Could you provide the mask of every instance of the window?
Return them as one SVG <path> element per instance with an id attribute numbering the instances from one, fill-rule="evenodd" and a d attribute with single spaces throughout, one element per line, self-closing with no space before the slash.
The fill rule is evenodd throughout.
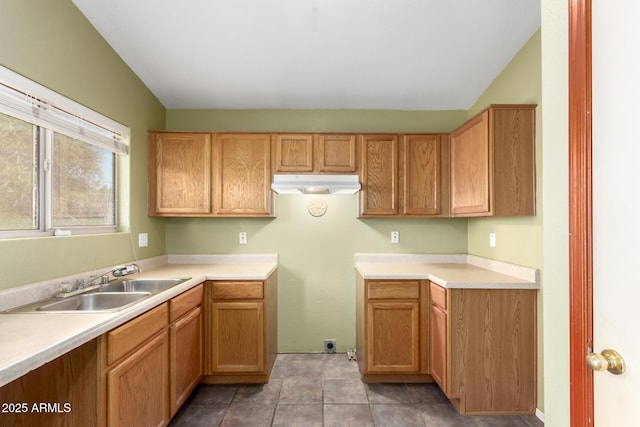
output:
<path id="1" fill-rule="evenodd" d="M 0 66 L 0 237 L 51 235 L 55 229 L 69 229 L 73 234 L 115 231 L 117 226 L 116 192 L 117 188 L 117 156 L 127 154 L 128 128 L 5 69 Z"/>
<path id="2" fill-rule="evenodd" d="M 51 177 L 52 195 L 52 227 L 93 226 L 116 226 L 115 203 L 115 154 L 108 151 L 59 134 L 53 134 Z"/>
<path id="3" fill-rule="evenodd" d="M 38 155 L 38 129 L 29 123 L 0 113 L 0 230 L 32 230 L 37 228 L 38 185 L 39 179 L 36 166 Z"/>

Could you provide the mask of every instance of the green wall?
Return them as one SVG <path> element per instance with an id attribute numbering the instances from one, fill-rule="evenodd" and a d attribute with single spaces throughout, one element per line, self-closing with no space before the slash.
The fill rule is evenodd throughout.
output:
<path id="1" fill-rule="evenodd" d="M 126 190 L 120 193 L 118 202 L 125 214 L 120 219 L 121 233 L 95 236 L 82 236 L 0 240 L 0 258 L 3 268 L 0 289 L 31 283 L 120 263 L 134 258 L 134 250 L 128 230 L 132 230 L 135 243 L 139 232 L 148 232 L 150 245 L 146 248 L 134 248 L 139 259 L 164 254 L 164 225 L 162 221 L 147 216 L 146 130 L 150 128 L 163 128 L 165 123 L 165 109 L 154 96 L 87 21 L 70 0 L 3 0 L 0 16 L 0 64 L 65 96 L 89 107 L 131 128 L 130 156 L 119 159 L 120 177 Z"/>
<path id="2" fill-rule="evenodd" d="M 449 132 L 466 120 L 466 112 L 462 110 L 438 111 L 355 110 L 167 110 L 167 129 L 178 130 L 256 131 L 325 132 Z"/>
<path id="3" fill-rule="evenodd" d="M 536 216 L 503 218 L 477 218 L 469 219 L 469 253 L 476 255 L 537 268 L 542 268 L 542 178 L 542 136 L 541 64 L 541 33 L 539 29 L 467 112 L 470 118 L 490 104 L 537 104 L 536 113 L 536 156 L 537 172 Z M 489 247 L 489 233 L 496 233 L 497 246 L 493 248 Z"/>
<path id="4" fill-rule="evenodd" d="M 354 253 L 362 252 L 467 253 L 467 219 L 357 219 L 357 195 L 320 196 L 328 202 L 327 214 L 320 218 L 310 217 L 305 208 L 311 196 L 277 195 L 275 200 L 277 217 L 272 219 L 168 219 L 166 225 L 166 253 L 279 253 L 279 352 L 321 351 L 324 338 L 336 338 L 338 350 L 342 351 L 355 346 L 355 271 L 353 265 Z M 373 111 L 289 110 L 167 110 L 167 128 L 189 130 L 261 131 L 358 131 L 367 132 L 398 131 L 427 132 L 450 131 L 466 119 L 466 111 Z M 248 232 L 248 245 L 238 245 L 238 234 L 241 230 Z M 390 231 L 400 231 L 400 244 L 390 244 Z"/>
<path id="5" fill-rule="evenodd" d="M 167 252 L 172 254 L 227 253 L 279 253 L 278 287 L 279 323 L 279 352 L 322 351 L 323 338 L 335 338 L 339 352 L 355 346 L 355 285 L 354 252 L 401 252 L 466 253 L 466 219 L 400 220 L 356 219 L 357 195 L 312 196 L 308 195 L 276 195 L 277 219 L 169 219 L 166 224 Z M 307 213 L 307 202 L 316 196 L 326 200 L 328 206 L 326 215 L 316 218 Z M 400 231 L 400 244 L 390 244 L 390 231 Z M 245 246 L 238 243 L 239 231 L 247 231 L 248 242 Z"/>

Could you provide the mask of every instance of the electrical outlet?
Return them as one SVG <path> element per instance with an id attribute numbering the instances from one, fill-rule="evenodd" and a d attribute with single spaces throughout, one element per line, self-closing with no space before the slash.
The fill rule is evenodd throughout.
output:
<path id="1" fill-rule="evenodd" d="M 492 247 L 496 247 L 496 234 L 494 233 L 490 233 L 489 236 L 489 246 Z"/>
<path id="2" fill-rule="evenodd" d="M 139 247 L 147 247 L 148 245 L 148 234 L 146 233 L 140 233 L 138 234 L 138 238 L 139 242 L 138 243 Z"/>
<path id="3" fill-rule="evenodd" d="M 245 232 L 239 232 L 239 243 L 242 244 L 247 244 L 247 233 Z"/>
<path id="4" fill-rule="evenodd" d="M 334 339 L 325 339 L 324 342 L 324 352 L 327 353 L 335 353 L 336 351 L 336 340 Z"/>
<path id="5" fill-rule="evenodd" d="M 399 244 L 399 232 L 397 231 L 392 231 L 391 234 L 391 243 L 397 244 L 398 242 Z"/>

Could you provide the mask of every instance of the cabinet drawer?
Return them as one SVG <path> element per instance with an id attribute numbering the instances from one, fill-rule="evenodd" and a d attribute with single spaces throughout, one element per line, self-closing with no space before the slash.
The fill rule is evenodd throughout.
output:
<path id="1" fill-rule="evenodd" d="M 107 364 L 111 364 L 118 359 L 141 344 L 148 339 L 162 330 L 168 328 L 168 302 L 161 305 L 143 314 L 123 325 L 107 333 Z"/>
<path id="2" fill-rule="evenodd" d="M 368 299 L 418 299 L 420 294 L 419 285 L 419 281 L 368 281 Z"/>
<path id="3" fill-rule="evenodd" d="M 201 284 L 170 300 L 169 304 L 170 316 L 170 324 L 194 308 L 202 303 L 203 285 Z"/>
<path id="4" fill-rule="evenodd" d="M 446 297 L 446 289 L 439 286 L 433 283 L 430 283 L 430 289 L 431 303 L 436 306 L 437 306 L 446 311 L 447 310 Z"/>
<path id="5" fill-rule="evenodd" d="M 211 282 L 211 298 L 214 300 L 224 300 L 247 299 L 263 299 L 263 282 Z"/>

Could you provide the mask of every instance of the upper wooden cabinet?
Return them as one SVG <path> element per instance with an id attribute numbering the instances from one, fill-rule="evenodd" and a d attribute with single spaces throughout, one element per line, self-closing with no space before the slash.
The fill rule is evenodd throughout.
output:
<path id="1" fill-rule="evenodd" d="M 262 217 L 273 215 L 272 174 L 358 174 L 362 185 L 359 197 L 359 217 L 394 217 L 503 216 L 535 215 L 535 105 L 491 105 L 450 134 L 402 134 L 260 133 L 149 132 L 149 214 L 160 216 L 190 216 L 213 217 L 219 216 Z"/>
<path id="2" fill-rule="evenodd" d="M 274 139 L 273 155 L 274 159 L 274 173 L 356 173 L 358 169 L 357 160 L 357 142 L 356 135 L 348 134 L 275 134 Z"/>
<path id="3" fill-rule="evenodd" d="M 314 156 L 314 137 L 310 134 L 279 134 L 274 136 L 274 173 L 298 173 L 313 172 L 314 166 L 313 162 Z"/>
<path id="4" fill-rule="evenodd" d="M 357 172 L 357 140 L 355 135 L 320 134 L 316 136 L 317 168 L 318 172 L 333 173 L 353 173 Z"/>
<path id="5" fill-rule="evenodd" d="M 451 136 L 451 216 L 504 216 L 535 215 L 535 105 L 492 105 L 456 129 Z"/>
<path id="6" fill-rule="evenodd" d="M 206 133 L 160 133 L 150 132 L 149 137 L 149 215 L 206 215 L 212 212 L 211 194 L 212 152 L 212 145 L 211 135 Z"/>
<path id="7" fill-rule="evenodd" d="M 360 173 L 362 189 L 360 193 L 360 216 L 393 215 L 398 215 L 398 147 L 399 139 L 398 135 L 386 135 L 360 135 L 361 153 L 361 173 Z"/>
<path id="8" fill-rule="evenodd" d="M 268 216 L 272 215 L 271 174 L 271 134 L 217 134 L 194 132 L 149 132 L 149 215 L 164 216 L 238 216 L 242 217 L 261 216 Z"/>
<path id="9" fill-rule="evenodd" d="M 270 157 L 271 149 L 271 134 L 259 134 L 231 133 L 229 134 L 216 134 L 215 139 L 216 162 L 215 173 L 215 214 L 229 216 L 268 216 L 272 214 L 271 169 Z"/>
<path id="10" fill-rule="evenodd" d="M 400 197 L 401 213 L 406 216 L 448 216 L 449 210 L 449 135 L 427 134 L 425 135 L 403 135 L 400 147 L 400 174 L 401 190 Z"/>
<path id="11" fill-rule="evenodd" d="M 448 216 L 449 208 L 449 140 L 448 135 L 438 134 L 421 134 L 399 135 L 392 134 L 388 135 L 361 135 L 361 179 L 363 187 L 360 202 L 360 215 L 376 217 L 415 217 Z"/>

